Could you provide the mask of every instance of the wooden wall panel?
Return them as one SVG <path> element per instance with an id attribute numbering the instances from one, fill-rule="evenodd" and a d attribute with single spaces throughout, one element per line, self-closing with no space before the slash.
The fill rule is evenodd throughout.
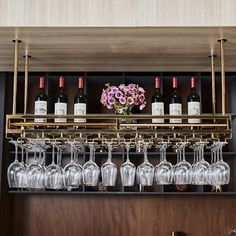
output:
<path id="1" fill-rule="evenodd" d="M 67 1 L 63 0 L 4 0 L 0 0 L 0 26 L 97 26 L 101 27 L 112 26 L 236 26 L 236 4 L 234 0 L 177 0 L 118 0 L 71 0 Z"/>
<path id="2" fill-rule="evenodd" d="M 11 234 L 12 226 L 12 197 L 14 196 L 6 194 L 1 194 L 0 201 L 0 235 L 3 236 L 9 236 L 13 234 Z"/>
<path id="3" fill-rule="evenodd" d="M 193 196 L 189 195 L 155 196 L 103 196 L 55 195 L 47 195 L 15 196 L 13 214 L 12 228 L 14 229 L 13 236 L 78 236 L 144 236 L 170 236 L 171 230 L 177 230 L 185 232 L 187 236 L 221 236 L 228 235 L 231 229 L 236 227 L 236 219 L 235 215 L 236 209 L 236 196 L 215 196 Z"/>

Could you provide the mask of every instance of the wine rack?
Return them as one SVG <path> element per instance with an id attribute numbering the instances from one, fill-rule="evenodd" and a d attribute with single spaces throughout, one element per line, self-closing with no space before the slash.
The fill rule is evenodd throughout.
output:
<path id="1" fill-rule="evenodd" d="M 66 115 L 62 116 L 50 115 L 45 116 L 33 115 L 6 115 L 6 138 L 16 137 L 38 139 L 43 139 L 58 138 L 67 140 L 69 138 L 73 139 L 80 138 L 87 140 L 118 139 L 129 139 L 142 138 L 142 139 L 159 141 L 163 140 L 172 141 L 199 141 L 226 140 L 231 139 L 231 115 L 211 115 L 189 116 L 188 115 L 174 116 L 164 115 L 166 116 L 140 115 L 115 115 L 97 114 L 82 116 Z M 201 119 L 201 124 L 192 124 L 188 123 L 188 118 L 196 118 L 196 117 Z M 165 119 L 166 123 L 160 124 L 151 123 L 153 118 Z M 181 118 L 183 123 L 177 124 L 169 123 L 169 119 Z M 68 123 L 54 123 L 54 118 L 66 118 Z M 88 121 L 85 123 L 74 123 L 74 118 L 84 118 Z M 34 122 L 34 118 L 43 118 L 47 119 L 47 122 Z M 126 118 L 136 122 L 134 123 L 126 123 Z"/>
<path id="2" fill-rule="evenodd" d="M 88 114 L 84 116 L 64 115 L 66 116 L 57 116 L 50 114 L 45 116 L 41 116 L 27 113 L 29 109 L 32 114 L 32 95 L 29 90 L 28 86 L 29 80 L 28 72 L 29 56 L 25 56 L 25 72 L 24 79 L 21 74 L 21 84 L 23 79 L 25 91 L 24 102 L 24 114 L 17 113 L 17 85 L 17 66 L 15 63 L 13 91 L 13 114 L 6 115 L 6 119 L 5 134 L 7 139 L 25 139 L 41 141 L 54 140 L 65 142 L 69 140 L 75 140 L 83 142 L 97 142 L 110 141 L 118 143 L 141 140 L 156 144 L 160 141 L 174 142 L 197 142 L 201 141 L 211 143 L 215 141 L 226 141 L 233 145 L 230 141 L 233 136 L 234 119 L 229 112 L 226 102 L 228 98 L 224 95 L 221 101 L 221 107 L 216 107 L 220 102 L 216 102 L 216 89 L 215 85 L 216 81 L 214 69 L 214 56 L 211 55 L 212 65 L 212 74 L 211 78 L 212 84 L 212 102 L 208 108 L 204 105 L 202 109 L 204 114 L 197 116 L 190 116 L 186 115 L 176 116 L 165 115 L 161 116 L 154 116 L 149 114 L 150 110 L 146 108 L 143 114 L 135 114 L 127 116 L 121 115 L 108 114 L 102 108 L 98 109 L 96 106 L 99 100 L 94 99 L 95 105 L 88 101 Z M 173 186 L 154 186 L 141 189 L 136 185 L 132 188 L 123 187 L 119 181 L 116 187 L 107 188 L 105 192 L 99 191 L 99 188 L 90 189 L 83 185 L 78 191 L 73 191 L 70 193 L 103 193 L 112 194 L 116 193 L 135 194 L 159 194 L 176 192 Z M 149 93 L 147 97 L 151 94 L 150 84 L 143 81 L 144 75 L 134 78 L 135 73 L 116 72 L 108 78 L 117 84 L 116 76 L 121 84 L 128 81 L 134 83 L 141 83 L 143 87 L 147 85 Z M 125 161 L 125 149 L 117 149 L 113 154 L 118 167 Z M 190 186 L 186 193 L 211 193 L 209 187 L 199 186 Z M 53 90 L 53 73 L 47 73 L 47 77 L 51 77 L 47 85 L 47 93 L 50 94 Z M 95 152 L 98 157 L 98 164 L 101 165 L 107 156 L 107 152 L 103 150 L 102 152 Z M 129 153 L 137 158 L 133 161 L 136 166 L 139 164 L 140 158 L 143 154 L 134 150 Z M 225 82 L 224 61 L 222 61 L 223 65 L 222 74 L 221 92 L 225 95 Z M 148 151 L 152 164 L 156 164 L 155 156 L 159 155 L 155 149 Z M 225 192 L 232 193 L 236 190 L 235 180 L 230 183 L 230 188 L 224 187 Z M 175 164 L 176 158 L 174 152 L 167 152 L 171 162 Z M 190 118 L 200 119 L 202 123 L 196 124 L 187 123 Z M 196 73 L 200 82 L 208 82 L 208 88 L 210 84 L 206 79 L 202 79 L 203 75 L 200 73 Z M 89 153 L 87 149 L 83 153 L 83 163 L 88 160 Z M 152 123 L 152 119 L 163 119 L 166 121 L 161 124 Z M 65 118 L 68 122 L 59 123 L 54 121 L 55 118 Z M 89 73 L 83 72 L 84 77 L 96 77 L 96 73 Z M 228 160 L 234 172 L 236 169 L 235 160 Z M 85 123 L 77 123 L 73 121 L 77 118 L 87 119 Z M 224 152 L 224 156 L 227 158 L 234 156 L 234 152 Z M 170 123 L 170 119 L 181 119 L 183 123 Z M 35 118 L 45 118 L 48 122 L 35 122 Z M 92 82 L 88 80 L 85 86 L 88 97 L 90 97 L 90 92 L 86 88 Z M 210 151 L 205 153 L 206 158 L 210 163 Z M 69 158 L 69 153 L 64 152 L 64 155 L 66 162 Z M 161 77 L 170 77 L 168 73 L 160 73 Z M 96 92 L 96 97 L 100 96 L 97 89 L 93 88 L 92 93 Z M 50 159 L 51 154 L 50 149 L 47 153 L 47 159 Z M 18 53 L 18 44 L 16 44 L 15 57 Z M 206 97 L 211 100 L 207 90 L 206 91 Z M 67 192 L 65 191 L 43 191 L 46 192 Z M 197 85 L 204 91 L 204 85 Z M 10 159 L 12 159 L 14 152 L 10 152 Z M 101 114 L 91 114 L 95 110 Z M 103 86 L 105 82 L 109 82 L 102 79 Z M 188 150 L 187 155 L 193 154 Z M 220 110 L 221 108 L 222 113 L 215 113 Z M 72 113 L 71 108 L 69 108 L 69 113 Z M 224 48 L 222 42 L 220 47 Z M 30 102 L 30 109 L 27 108 Z M 213 113 L 209 114 L 212 109 Z M 52 93 L 49 97 L 53 97 Z"/>

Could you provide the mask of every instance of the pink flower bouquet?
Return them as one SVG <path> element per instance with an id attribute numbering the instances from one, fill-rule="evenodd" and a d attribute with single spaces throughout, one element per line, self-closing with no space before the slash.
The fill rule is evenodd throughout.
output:
<path id="1" fill-rule="evenodd" d="M 143 88 L 136 84 L 131 84 L 127 85 L 121 84 L 118 86 L 111 86 L 108 84 L 106 84 L 107 88 L 103 90 L 101 97 L 101 100 L 100 100 L 103 105 L 109 109 L 111 109 L 115 108 L 116 112 L 120 114 L 128 114 L 134 106 L 139 106 L 140 110 L 141 110 L 146 106 L 145 95 L 145 91 Z"/>

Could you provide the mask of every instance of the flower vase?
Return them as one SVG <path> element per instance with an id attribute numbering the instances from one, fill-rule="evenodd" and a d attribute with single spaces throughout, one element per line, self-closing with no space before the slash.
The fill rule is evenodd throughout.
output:
<path id="1" fill-rule="evenodd" d="M 121 115 L 132 115 L 132 111 L 131 113 L 132 107 L 119 107 L 117 108 L 116 109 L 116 114 Z M 136 120 L 132 118 L 121 118 L 120 121 L 122 124 L 135 124 L 136 122 Z M 121 129 L 130 130 L 135 130 L 138 128 L 135 126 L 121 126 Z"/>

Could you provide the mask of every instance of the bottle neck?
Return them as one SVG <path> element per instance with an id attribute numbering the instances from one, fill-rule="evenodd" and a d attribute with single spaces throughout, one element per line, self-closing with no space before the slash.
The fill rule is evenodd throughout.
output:
<path id="1" fill-rule="evenodd" d="M 78 93 L 80 94 L 84 94 L 84 89 L 79 87 L 78 88 Z"/>
<path id="2" fill-rule="evenodd" d="M 59 92 L 64 92 L 64 87 L 59 87 Z"/>

